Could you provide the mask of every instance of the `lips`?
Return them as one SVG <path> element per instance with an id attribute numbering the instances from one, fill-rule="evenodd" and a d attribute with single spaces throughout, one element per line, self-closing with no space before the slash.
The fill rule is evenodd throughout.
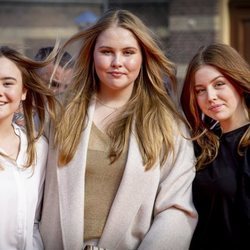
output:
<path id="1" fill-rule="evenodd" d="M 215 104 L 217 105 L 213 105 L 208 108 L 208 110 L 213 111 L 219 111 L 220 109 L 223 105 L 221 104 Z"/>
<path id="2" fill-rule="evenodd" d="M 111 75 L 115 77 L 119 77 L 123 75 L 125 73 L 114 71 L 109 73 L 111 74 Z"/>

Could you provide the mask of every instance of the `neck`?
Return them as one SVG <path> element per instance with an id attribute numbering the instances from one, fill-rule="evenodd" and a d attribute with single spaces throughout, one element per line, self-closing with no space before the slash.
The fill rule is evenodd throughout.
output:
<path id="1" fill-rule="evenodd" d="M 103 106 L 112 110 L 118 110 L 120 107 L 115 106 L 117 107 L 113 106 L 112 106 L 103 102 L 102 100 L 97 97 L 98 98 L 96 98 L 98 103 Z"/>
<path id="2" fill-rule="evenodd" d="M 4 136 L 6 136 L 8 134 L 13 132 L 12 121 L 12 117 L 11 120 L 0 120 L 0 138 L 4 138 Z"/>
<path id="3" fill-rule="evenodd" d="M 248 124 L 250 124 L 250 121 L 248 120 L 240 122 L 239 122 L 232 124 L 226 124 L 220 123 L 221 127 L 223 133 L 226 133 L 234 130 L 244 126 Z"/>
<path id="4" fill-rule="evenodd" d="M 121 97 L 117 98 L 119 97 L 108 97 L 110 98 L 99 96 L 101 95 L 96 95 L 96 100 L 100 105 L 110 109 L 113 110 L 117 110 L 121 108 L 127 103 L 128 99 L 125 99 L 125 100 Z"/>

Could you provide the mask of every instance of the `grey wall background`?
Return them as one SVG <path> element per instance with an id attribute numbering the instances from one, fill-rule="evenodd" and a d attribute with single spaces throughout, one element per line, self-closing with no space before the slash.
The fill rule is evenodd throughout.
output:
<path id="1" fill-rule="evenodd" d="M 186 68 L 188 62 L 200 46 L 216 41 L 227 42 L 223 37 L 222 33 L 225 28 L 222 24 L 225 19 L 223 15 L 224 10 L 227 6 L 228 0 L 157 0 L 153 1 L 147 0 L 91 0 L 89 1 L 79 0 L 0 0 L 0 45 L 8 45 L 16 47 L 24 51 L 28 56 L 33 57 L 38 49 L 43 46 L 53 45 L 57 38 L 64 40 L 68 38 L 81 28 L 75 19 L 86 12 L 90 12 L 98 18 L 106 9 L 113 8 L 123 8 L 131 11 L 138 16 L 160 37 L 167 56 L 176 63 L 178 69 L 177 73 L 180 89 L 182 85 L 182 81 Z"/>

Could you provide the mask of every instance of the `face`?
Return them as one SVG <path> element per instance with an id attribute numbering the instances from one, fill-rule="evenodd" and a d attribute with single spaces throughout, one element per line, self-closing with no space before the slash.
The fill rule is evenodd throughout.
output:
<path id="1" fill-rule="evenodd" d="M 142 61 L 142 55 L 141 50 L 137 41 L 133 34 L 128 30 L 123 28 L 117 27 L 112 27 L 103 31 L 99 36 L 96 43 L 94 51 L 94 61 L 95 69 L 100 81 L 100 88 L 103 92 L 107 91 L 112 92 L 123 91 L 127 92 L 131 94 L 135 80 L 138 76 L 141 67 Z"/>
<path id="2" fill-rule="evenodd" d="M 18 110 L 20 102 L 26 98 L 26 90 L 23 86 L 21 71 L 18 68 L 12 61 L 4 57 L 0 57 L 0 66 L 1 64 L 0 71 L 0 121 L 2 121 L 8 119 L 11 123 L 14 113 Z"/>
<path id="3" fill-rule="evenodd" d="M 244 110 L 243 99 L 239 93 L 233 85 L 215 68 L 211 66 L 205 65 L 198 70 L 195 75 L 195 89 L 197 101 L 200 108 L 203 113 L 208 116 L 215 120 L 219 121 L 222 128 L 225 132 L 236 128 L 241 126 L 245 123 L 247 119 Z"/>
<path id="4" fill-rule="evenodd" d="M 59 94 L 65 91 L 70 83 L 70 82 L 72 75 L 72 70 L 70 69 L 64 69 L 63 67 L 59 66 L 58 67 L 55 72 L 51 83 L 51 87 L 53 91 L 55 94 Z M 54 65 L 55 64 L 51 63 L 45 67 L 44 68 L 41 72 L 41 76 L 48 84 L 49 82 L 54 70 Z"/>

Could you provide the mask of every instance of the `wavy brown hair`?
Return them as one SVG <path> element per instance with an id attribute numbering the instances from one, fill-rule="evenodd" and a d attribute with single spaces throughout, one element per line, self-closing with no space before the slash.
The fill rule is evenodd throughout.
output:
<path id="1" fill-rule="evenodd" d="M 26 165 L 23 167 L 29 167 L 35 163 L 36 157 L 35 143 L 40 137 L 43 134 L 45 125 L 46 118 L 48 112 L 50 119 L 51 117 L 52 122 L 56 122 L 56 111 L 59 111 L 59 106 L 53 95 L 53 92 L 48 88 L 46 83 L 42 79 L 36 71 L 50 62 L 37 62 L 27 57 L 18 51 L 11 48 L 7 46 L 2 46 L 0 49 L 0 57 L 4 57 L 13 62 L 21 72 L 23 87 L 27 90 L 26 99 L 22 101 L 22 107 L 24 116 L 25 124 L 25 128 L 27 136 L 28 143 L 27 150 L 27 156 L 28 154 Z M 34 124 L 34 112 L 37 113 L 39 120 L 38 128 L 36 132 Z"/>
<path id="2" fill-rule="evenodd" d="M 136 80 L 132 94 L 122 113 L 117 117 L 115 122 L 109 128 L 108 133 L 112 142 L 110 153 L 110 158 L 112 162 L 117 160 L 126 147 L 127 142 L 132 129 L 132 125 L 135 124 L 135 130 L 141 152 L 146 170 L 152 168 L 155 163 L 161 154 L 161 163 L 165 162 L 170 152 L 174 150 L 174 129 L 177 123 L 181 118 L 177 108 L 165 89 L 164 80 L 167 77 L 172 88 L 176 89 L 175 65 L 167 59 L 155 36 L 143 23 L 140 19 L 130 12 L 125 10 L 109 10 L 92 26 L 85 30 L 81 31 L 68 40 L 62 48 L 62 51 L 66 50 L 67 46 L 77 41 L 80 41 L 80 48 L 78 56 L 75 60 L 74 76 L 71 90 L 66 102 L 64 114 L 58 126 L 55 131 L 55 142 L 59 149 L 59 165 L 65 165 L 73 158 L 80 140 L 80 136 L 85 126 L 87 119 L 87 110 L 90 100 L 98 91 L 99 80 L 95 72 L 93 58 L 93 53 L 97 38 L 102 32 L 112 26 L 121 27 L 128 30 L 133 33 L 141 48 L 143 60 L 140 73 Z"/>
<path id="3" fill-rule="evenodd" d="M 199 146 L 200 152 L 197 158 L 197 170 L 201 169 L 214 160 L 217 155 L 219 146 L 219 138 L 211 127 L 213 125 L 207 116 L 205 120 L 201 118 L 202 115 L 196 99 L 195 86 L 195 74 L 203 65 L 209 65 L 217 69 L 241 94 L 247 108 L 248 116 L 250 118 L 250 69 L 249 65 L 235 49 L 228 45 L 219 43 L 201 47 L 192 59 L 189 64 L 185 78 L 181 98 L 181 104 L 184 112 L 192 130 L 192 135 Z M 238 149 L 239 154 L 244 151 L 242 150 L 250 145 L 250 130 L 249 127 L 243 136 L 239 144 Z"/>

